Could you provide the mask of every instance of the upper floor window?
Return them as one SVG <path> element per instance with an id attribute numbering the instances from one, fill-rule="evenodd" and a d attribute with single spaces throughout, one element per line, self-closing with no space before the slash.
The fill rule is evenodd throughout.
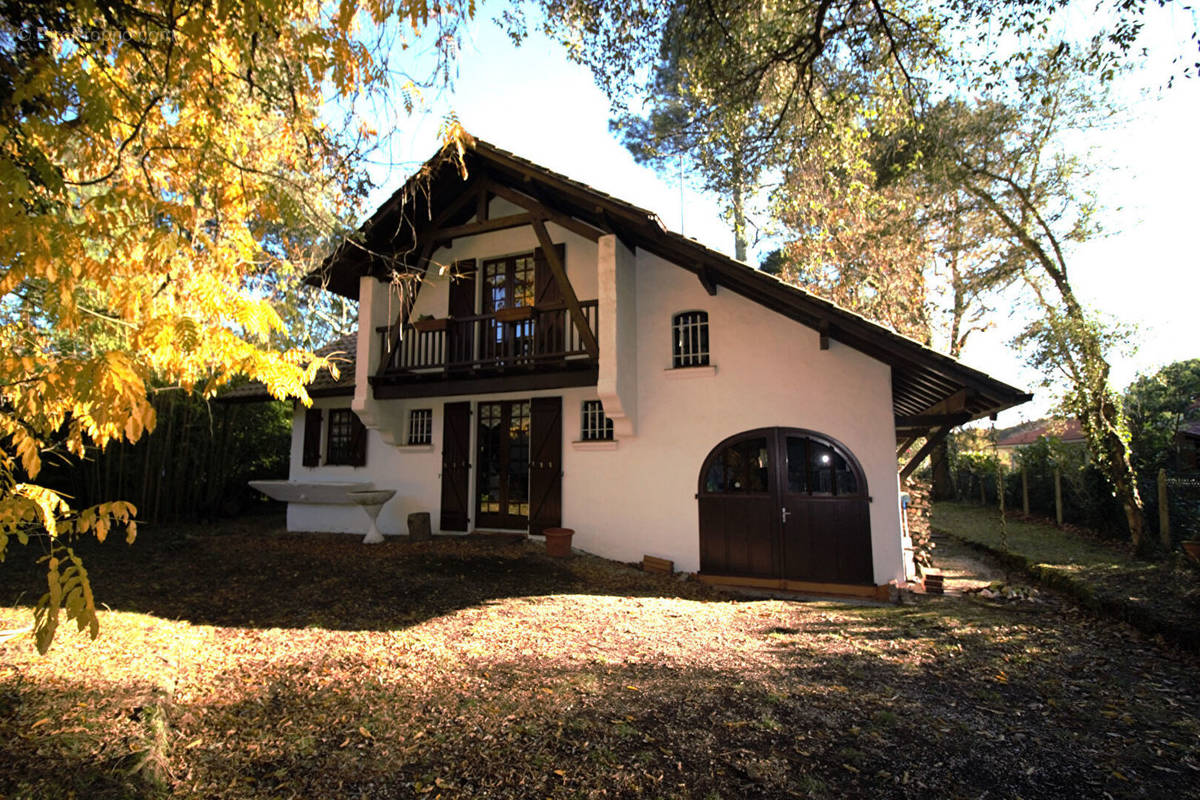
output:
<path id="1" fill-rule="evenodd" d="M 614 437 L 613 421 L 605 415 L 601 400 L 589 400 L 582 403 L 581 436 L 581 441 L 611 441 Z"/>
<path id="2" fill-rule="evenodd" d="M 675 314 L 672 321 L 673 368 L 705 366 L 710 365 L 708 315 L 706 311 L 688 311 Z"/>
<path id="3" fill-rule="evenodd" d="M 326 444 L 325 465 L 340 465 L 361 466 L 365 464 L 366 430 L 356 415 L 348 408 L 329 410 Z"/>
<path id="4" fill-rule="evenodd" d="M 414 409 L 410 410 L 407 445 L 427 445 L 432 444 L 432 409 Z"/>

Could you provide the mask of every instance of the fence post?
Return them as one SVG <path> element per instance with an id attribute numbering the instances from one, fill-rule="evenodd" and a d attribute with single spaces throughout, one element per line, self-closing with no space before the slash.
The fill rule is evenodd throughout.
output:
<path id="1" fill-rule="evenodd" d="M 1006 500 L 1005 495 L 1003 466 L 998 464 L 997 469 L 997 480 L 998 488 L 997 492 L 1001 525 L 1001 547 L 1006 553 L 1008 550 L 1008 536 L 1006 510 Z"/>
<path id="2" fill-rule="evenodd" d="M 1055 503 L 1056 521 L 1058 526 L 1062 526 L 1063 522 L 1063 510 L 1061 480 L 1061 471 L 1057 466 L 1054 470 L 1054 485 Z"/>
<path id="3" fill-rule="evenodd" d="M 1027 469 L 1023 467 L 1021 471 L 1022 487 L 1022 506 L 1024 515 L 1028 516 L 1030 512 L 1029 500 L 1028 477 Z"/>
<path id="4" fill-rule="evenodd" d="M 1165 468 L 1160 468 L 1157 478 L 1157 493 L 1159 512 L 1159 525 L 1160 541 L 1164 549 L 1169 552 L 1172 547 L 1170 528 L 1167 480 Z"/>

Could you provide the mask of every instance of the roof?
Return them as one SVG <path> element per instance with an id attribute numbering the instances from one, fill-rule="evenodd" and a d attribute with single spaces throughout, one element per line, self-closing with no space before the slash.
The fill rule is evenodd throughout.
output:
<path id="1" fill-rule="evenodd" d="M 1078 419 L 1063 420 L 1059 419 L 1052 420 L 1040 420 L 1024 425 L 997 440 L 997 447 L 1016 447 L 1031 444 L 1043 437 L 1054 437 L 1065 443 L 1082 442 L 1086 440 L 1082 427 Z"/>
<path id="2" fill-rule="evenodd" d="M 1178 430 L 1178 435 L 1186 437 L 1200 439 L 1200 421 L 1184 422 Z"/>
<path id="3" fill-rule="evenodd" d="M 339 377 L 336 381 L 328 370 L 321 370 L 314 381 L 307 386 L 310 397 L 347 396 L 353 395 L 355 383 L 355 367 L 357 347 L 357 331 L 337 339 L 315 351 L 317 355 L 326 357 L 335 356 L 334 360 L 338 367 Z M 224 402 L 255 402 L 273 399 L 261 382 L 252 381 L 225 391 L 218 396 L 218 400 Z"/>
<path id="4" fill-rule="evenodd" d="M 480 181 L 503 185 L 603 233 L 615 234 L 628 249 L 641 248 L 696 274 L 711 293 L 721 286 L 892 366 L 893 404 L 899 430 L 926 431 L 933 426 L 932 413 L 953 414 L 956 425 L 1029 401 L 1032 396 L 844 308 L 667 229 L 655 214 L 550 170 L 476 138 L 459 163 L 441 150 L 362 225 L 358 241 L 342 243 L 307 280 L 351 299 L 357 299 L 359 277 L 366 275 L 384 278 L 393 270 L 419 270 L 424 235 L 433 229 L 435 221 L 443 225 L 460 225 L 476 214 L 470 203 L 455 208 L 454 201 Z"/>

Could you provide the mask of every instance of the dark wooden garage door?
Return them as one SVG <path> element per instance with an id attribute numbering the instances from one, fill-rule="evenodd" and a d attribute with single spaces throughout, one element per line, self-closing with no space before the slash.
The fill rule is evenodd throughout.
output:
<path id="1" fill-rule="evenodd" d="M 851 584 L 873 584 L 867 487 L 862 470 L 850 452 L 827 436 L 800 429 L 771 428 L 745 432 L 723 441 L 707 456 L 700 475 L 698 498 L 699 506 L 701 572 L 711 575 Z"/>

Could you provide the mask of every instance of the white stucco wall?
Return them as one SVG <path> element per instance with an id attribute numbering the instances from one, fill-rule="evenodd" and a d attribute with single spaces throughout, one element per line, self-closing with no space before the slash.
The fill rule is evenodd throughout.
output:
<path id="1" fill-rule="evenodd" d="M 617 243 L 597 244 L 550 224 L 553 241 L 566 242 L 568 275 L 581 301 L 612 293 L 624 329 L 619 337 L 603 333 L 612 320 L 600 317 L 601 340 L 636 353 L 636 376 L 613 375 L 607 394 L 634 392 L 614 447 L 577 445 L 581 402 L 599 397 L 597 387 L 461 397 L 374 401 L 362 387 L 377 362 L 360 341 L 357 408 L 372 429 L 369 433 L 367 466 L 300 468 L 303 412 L 298 410 L 293 438 L 293 480 L 371 480 L 377 488 L 396 488 L 398 496 L 383 509 L 378 525 L 385 534 L 404 533 L 408 512 L 430 511 L 435 532 L 438 527 L 443 404 L 460 400 L 478 401 L 560 395 L 563 399 L 563 524 L 576 530 L 575 546 L 611 558 L 632 562 L 647 554 L 673 559 L 680 570 L 699 569 L 697 482 L 702 463 L 716 443 L 743 430 L 774 426 L 812 429 L 842 442 L 860 462 L 868 481 L 875 583 L 904 578 L 889 366 L 835 341 L 821 351 L 816 332 L 723 288 L 710 297 L 694 275 L 642 250 L 631 254 Z M 671 317 L 687 309 L 708 311 L 712 370 L 671 370 Z M 463 258 L 483 259 L 531 250 L 537 245 L 532 229 L 520 228 L 457 240 L 452 249 L 439 251 L 435 258 L 445 264 Z M 366 517 L 355 507 L 291 506 L 288 529 L 365 532 Z M 396 447 L 386 440 L 402 441 L 410 408 L 433 409 L 433 446 L 419 449 Z M 422 290 L 413 314 L 446 315 L 447 280 L 432 277 Z M 378 297 L 360 304 L 360 330 L 372 331 L 396 306 Z M 350 397 L 318 401 L 321 407 L 351 407 Z M 602 261 L 616 270 L 603 285 Z M 511 213 L 493 204 L 492 216 Z"/>
<path id="2" fill-rule="evenodd" d="M 852 451 L 865 471 L 871 497 L 872 550 L 877 584 L 903 577 L 890 372 L 886 365 L 834 341 L 826 351 L 819 350 L 818 333 L 724 289 L 710 297 L 695 276 L 643 251 L 637 252 L 638 366 L 637 436 L 620 440 L 616 451 L 590 453 L 576 479 L 564 484 L 564 523 L 575 530 L 578 547 L 622 560 L 639 560 L 644 553 L 673 559 L 679 569 L 695 570 L 699 567 L 697 484 L 702 461 L 716 444 L 735 433 L 762 427 L 804 427 L 836 438 Z M 708 311 L 712 370 L 671 371 L 671 316 L 685 310 Z"/>

